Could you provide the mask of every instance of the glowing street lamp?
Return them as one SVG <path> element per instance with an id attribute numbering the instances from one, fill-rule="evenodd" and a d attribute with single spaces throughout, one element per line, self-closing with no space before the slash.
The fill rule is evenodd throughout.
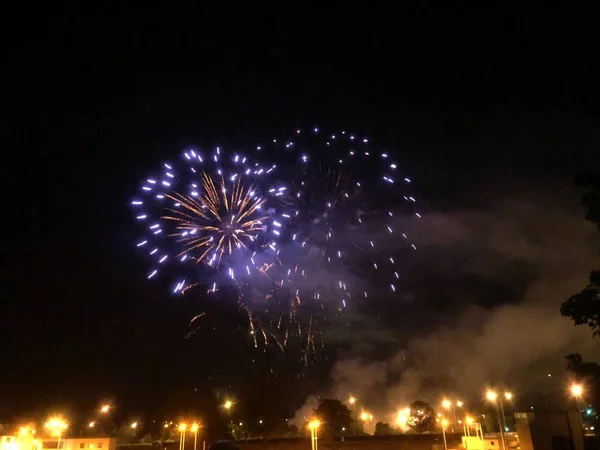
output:
<path id="1" fill-rule="evenodd" d="M 355 397 L 354 396 L 350 396 L 349 399 L 349 403 L 350 405 L 354 405 L 356 402 L 357 401 Z"/>
<path id="2" fill-rule="evenodd" d="M 190 429 L 190 430 L 194 435 L 194 450 L 196 450 L 197 446 L 197 434 L 200 427 L 197 423 L 193 423 Z"/>
<path id="3" fill-rule="evenodd" d="M 445 430 L 449 423 L 448 420 L 444 419 L 442 419 L 441 422 L 443 436 L 444 446 L 445 450 L 448 450 L 446 436 Z"/>
<path id="4" fill-rule="evenodd" d="M 373 417 L 371 413 L 363 410 L 360 415 L 360 420 L 364 422 L 371 421 L 373 420 Z"/>
<path id="5" fill-rule="evenodd" d="M 223 406 L 224 409 L 228 411 L 230 411 L 231 410 L 233 406 L 233 402 L 231 400 L 227 399 L 224 403 Z"/>
<path id="6" fill-rule="evenodd" d="M 473 424 L 474 424 L 474 420 L 472 417 L 468 416 L 465 419 L 464 424 L 465 436 L 470 437 L 470 429 Z"/>
<path id="7" fill-rule="evenodd" d="M 96 423 L 94 422 L 96 421 L 91 421 L 90 423 L 89 421 L 88 427 L 90 428 L 94 428 Z"/>
<path id="8" fill-rule="evenodd" d="M 50 431 L 53 436 L 57 436 L 58 440 L 57 445 L 58 450 L 60 447 L 60 442 L 61 436 L 68 427 L 67 422 L 63 418 L 59 416 L 55 416 L 48 419 L 46 423 L 45 422 L 45 427 Z"/>
<path id="9" fill-rule="evenodd" d="M 311 446 L 312 450 L 318 450 L 318 441 L 317 443 L 318 437 L 317 432 L 320 425 L 320 421 L 317 419 L 313 419 L 309 422 L 308 427 L 311 432 Z"/>
<path id="10" fill-rule="evenodd" d="M 187 424 L 185 423 L 180 423 L 178 427 L 178 429 L 180 433 L 180 442 L 179 446 L 180 450 L 184 450 L 185 442 L 185 433 L 187 428 Z"/>
<path id="11" fill-rule="evenodd" d="M 580 400 L 583 395 L 584 391 L 583 386 L 580 384 L 575 383 L 571 385 L 570 390 L 571 394 L 574 398 L 577 406 L 578 414 L 580 418 L 582 429 L 584 429 L 584 423 L 582 415 L 582 409 L 580 404 Z"/>
<path id="12" fill-rule="evenodd" d="M 131 423 L 130 426 L 131 428 L 135 430 L 135 428 L 136 430 L 138 426 L 138 422 L 136 421 L 135 421 Z"/>
<path id="13" fill-rule="evenodd" d="M 454 403 L 448 399 L 444 399 L 442 402 L 442 406 L 446 409 L 449 410 L 451 409 L 453 413 L 454 418 L 454 422 L 452 423 L 458 423 L 458 420 L 455 407 L 457 407 L 462 408 L 464 404 L 463 402 L 459 400 Z M 454 433 L 454 428 L 452 425 L 452 430 Z"/>
<path id="14" fill-rule="evenodd" d="M 406 426 L 408 419 L 410 415 L 411 411 L 409 407 L 407 407 L 403 409 L 398 411 L 396 422 L 398 426 L 404 427 Z"/>
<path id="15" fill-rule="evenodd" d="M 507 423 L 506 421 L 506 417 L 503 405 L 502 397 L 500 397 L 500 404 L 504 425 L 505 432 L 506 431 L 508 431 Z M 512 400 L 513 396 L 514 395 L 510 392 L 504 392 L 503 396 L 505 400 L 510 401 Z"/>
<path id="16" fill-rule="evenodd" d="M 22 425 L 19 429 L 19 434 L 22 435 L 27 435 L 32 434 L 30 435 L 35 435 L 36 431 L 31 426 L 27 425 L 23 426 Z"/>
<path id="17" fill-rule="evenodd" d="M 105 404 L 100 407 L 100 412 L 101 414 L 105 414 L 109 413 L 111 409 L 111 405 L 109 404 Z"/>
<path id="18" fill-rule="evenodd" d="M 499 413 L 497 398 L 498 400 L 498 394 L 494 391 L 489 389 L 486 393 L 486 399 L 494 404 L 496 410 L 498 421 L 499 426 L 503 449 L 506 449 L 504 436 L 504 432 L 501 421 L 500 416 L 500 411 Z"/>

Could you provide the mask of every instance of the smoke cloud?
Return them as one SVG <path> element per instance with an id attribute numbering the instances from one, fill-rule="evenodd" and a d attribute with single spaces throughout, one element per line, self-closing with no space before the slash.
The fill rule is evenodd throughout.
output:
<path id="1" fill-rule="evenodd" d="M 366 322 L 375 328 L 352 333 L 350 349 L 332 368 L 330 389 L 322 394 L 346 400 L 351 394 L 360 399 L 361 406 L 372 411 L 376 421 L 393 422 L 395 411 L 418 399 L 427 401 L 436 407 L 445 395 L 475 403 L 481 398 L 481 389 L 491 385 L 513 389 L 521 399 L 535 392 L 560 390 L 566 381 L 564 356 L 570 352 L 578 352 L 591 359 L 600 354 L 600 341 L 593 339 L 588 329 L 574 326 L 572 322 L 559 314 L 560 303 L 586 285 L 590 270 L 599 264 L 597 231 L 583 217 L 579 204 L 579 194 L 570 189 L 552 189 L 548 187 L 512 186 L 490 203 L 490 192 L 482 188 L 479 205 L 442 212 L 430 212 L 421 219 L 402 219 L 396 224 L 415 238 L 419 248 L 412 260 L 404 262 L 404 288 L 394 309 L 394 317 L 376 318 L 367 314 Z M 311 398 L 295 417 L 299 420 L 314 408 L 315 399 Z"/>

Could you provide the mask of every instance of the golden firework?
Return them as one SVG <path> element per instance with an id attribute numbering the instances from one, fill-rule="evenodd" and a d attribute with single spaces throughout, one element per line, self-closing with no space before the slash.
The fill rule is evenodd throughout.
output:
<path id="1" fill-rule="evenodd" d="M 263 222 L 268 216 L 259 216 L 259 211 L 266 200 L 259 197 L 252 186 L 245 188 L 238 177 L 228 192 L 223 176 L 219 179 L 218 187 L 210 176 L 202 172 L 202 188 L 200 193 L 194 191 L 191 195 L 184 195 L 176 193 L 166 196 L 180 205 L 180 209 L 169 209 L 171 215 L 162 218 L 178 222 L 174 232 L 171 236 L 184 244 L 184 248 L 178 256 L 189 255 L 190 259 L 218 267 L 224 254 L 231 254 L 237 249 L 247 249 L 247 244 L 255 239 L 257 234 L 263 227 Z M 194 257 L 191 253 L 200 250 L 200 257 Z"/>

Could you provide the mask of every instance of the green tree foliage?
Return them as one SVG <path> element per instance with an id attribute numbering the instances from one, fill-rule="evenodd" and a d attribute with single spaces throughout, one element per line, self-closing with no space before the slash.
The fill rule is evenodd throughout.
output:
<path id="1" fill-rule="evenodd" d="M 410 413 L 407 419 L 407 424 L 413 431 L 418 432 L 429 431 L 434 428 L 434 423 L 435 411 L 429 404 L 423 401 L 417 400 L 410 404 Z"/>
<path id="2" fill-rule="evenodd" d="M 351 410 L 338 399 L 323 399 L 315 411 L 315 415 L 323 422 L 321 429 L 321 433 L 331 436 L 341 436 L 343 432 L 342 429 L 350 430 L 353 422 Z"/>
<path id="3" fill-rule="evenodd" d="M 563 316 L 571 318 L 576 325 L 587 325 L 591 328 L 593 336 L 600 336 L 600 270 L 595 270 L 590 273 L 589 283 L 582 291 L 572 296 L 562 304 L 560 311 Z M 586 219 L 596 224 L 600 231 L 600 173 L 588 173 L 577 178 L 577 184 L 585 190 L 581 200 L 586 212 Z"/>

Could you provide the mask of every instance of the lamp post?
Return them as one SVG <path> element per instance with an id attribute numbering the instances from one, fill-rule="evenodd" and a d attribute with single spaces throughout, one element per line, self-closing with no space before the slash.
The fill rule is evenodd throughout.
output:
<path id="1" fill-rule="evenodd" d="M 57 436 L 57 449 L 60 449 L 61 437 L 62 433 L 68 428 L 68 425 L 64 419 L 59 416 L 49 418 L 45 424 L 45 427 L 50 431 L 53 436 Z"/>
<path id="2" fill-rule="evenodd" d="M 584 423 L 582 415 L 582 409 L 580 403 L 580 398 L 582 397 L 584 390 L 583 391 L 583 386 L 580 384 L 572 384 L 570 390 L 571 394 L 574 398 L 577 406 L 578 413 L 579 419 L 580 417 L 580 422 L 582 429 L 582 433 L 584 433 Z"/>
<path id="3" fill-rule="evenodd" d="M 445 409 L 450 410 L 451 408 L 453 415 L 454 419 L 452 429 L 453 433 L 454 431 L 454 424 L 458 424 L 458 420 L 455 407 L 457 407 L 462 408 L 462 407 L 464 403 L 463 402 L 459 400 L 455 402 L 455 403 L 447 399 L 442 400 L 442 405 Z"/>
<path id="4" fill-rule="evenodd" d="M 187 428 L 187 424 L 183 423 L 180 423 L 178 427 L 178 429 L 180 432 L 180 442 L 179 446 L 180 450 L 184 450 L 185 444 L 185 433 Z"/>
<path id="5" fill-rule="evenodd" d="M 489 390 L 488 390 L 486 394 L 486 396 L 487 400 L 493 403 L 496 409 L 501 438 L 502 444 L 502 450 L 506 450 L 504 435 L 504 434 L 500 417 L 500 413 L 498 407 L 498 395 L 495 391 Z"/>
<path id="6" fill-rule="evenodd" d="M 317 431 L 320 425 L 320 421 L 316 419 L 314 419 L 309 422 L 308 426 L 311 432 L 311 446 L 312 450 L 318 450 L 318 438 Z"/>
<path id="7" fill-rule="evenodd" d="M 470 437 L 470 428 L 473 424 L 474 423 L 474 419 L 472 417 L 468 416 L 465 419 L 465 424 L 466 436 L 469 437 Z"/>
<path id="8" fill-rule="evenodd" d="M 193 423 L 190 429 L 191 432 L 194 433 L 194 450 L 198 449 L 197 448 L 197 434 L 199 429 L 199 425 L 197 423 Z"/>
<path id="9" fill-rule="evenodd" d="M 445 430 L 448 425 L 448 421 L 445 419 L 444 418 L 441 422 L 444 445 L 445 450 L 448 450 L 446 436 Z"/>
<path id="10" fill-rule="evenodd" d="M 500 396 L 500 405 L 503 419 L 504 427 L 504 428 L 507 432 L 508 430 L 505 413 L 503 406 L 502 396 L 501 398 Z M 504 392 L 503 396 L 507 401 L 511 401 L 514 395 L 510 392 Z"/>

